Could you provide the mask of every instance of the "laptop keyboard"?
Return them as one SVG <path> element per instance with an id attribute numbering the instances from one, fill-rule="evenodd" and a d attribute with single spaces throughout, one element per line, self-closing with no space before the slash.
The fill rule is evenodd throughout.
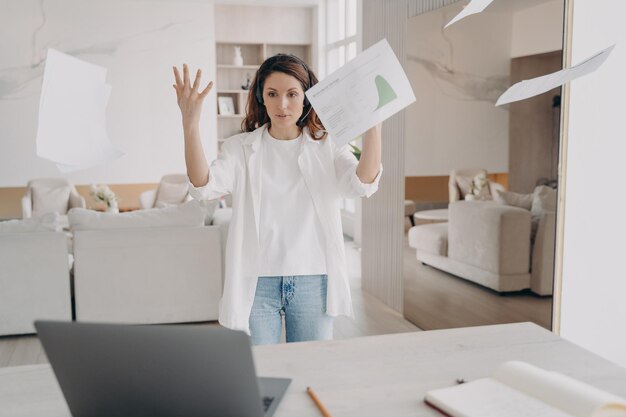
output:
<path id="1" fill-rule="evenodd" d="M 274 400 L 274 397 L 263 397 L 262 400 L 263 404 L 263 408 L 264 412 L 267 412 L 271 405 Z"/>

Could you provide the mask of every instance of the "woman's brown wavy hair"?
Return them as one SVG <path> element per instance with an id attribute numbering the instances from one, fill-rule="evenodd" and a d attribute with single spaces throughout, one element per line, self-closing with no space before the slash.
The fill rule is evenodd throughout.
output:
<path id="1" fill-rule="evenodd" d="M 265 106 L 257 101 L 256 95 L 257 87 L 262 95 L 264 83 L 268 76 L 275 72 L 281 72 L 297 79 L 300 83 L 304 92 L 318 82 L 316 75 L 298 58 L 292 55 L 284 54 L 279 54 L 265 60 L 256 73 L 250 87 L 246 107 L 246 115 L 241 126 L 243 132 L 250 132 L 267 123 L 272 123 L 266 111 Z M 325 138 L 326 132 L 324 126 L 313 108 L 300 125 L 300 129 L 307 127 L 313 139 L 318 140 Z M 305 106 L 303 111 L 307 111 Z"/>

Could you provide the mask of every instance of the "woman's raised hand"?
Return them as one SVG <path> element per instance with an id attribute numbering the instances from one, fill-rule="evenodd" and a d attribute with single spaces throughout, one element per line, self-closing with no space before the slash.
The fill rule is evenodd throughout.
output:
<path id="1" fill-rule="evenodd" d="M 201 73 L 200 69 L 197 70 L 193 85 L 190 82 L 188 65 L 183 64 L 183 79 L 181 80 L 180 74 L 177 68 L 173 67 L 176 84 L 173 85 L 176 92 L 178 105 L 181 111 L 184 126 L 197 126 L 199 123 L 203 100 L 208 94 L 212 88 L 213 82 L 209 82 L 207 86 L 201 92 L 197 91 L 200 85 Z"/>

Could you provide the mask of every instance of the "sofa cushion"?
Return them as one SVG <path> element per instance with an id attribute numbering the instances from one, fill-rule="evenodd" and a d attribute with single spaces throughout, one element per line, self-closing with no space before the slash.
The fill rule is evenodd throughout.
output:
<path id="1" fill-rule="evenodd" d="M 460 192 L 460 197 L 463 199 L 466 195 L 470 193 L 473 179 L 473 177 L 466 176 L 462 176 L 458 175 L 455 179 L 456 179 L 457 186 Z"/>
<path id="2" fill-rule="evenodd" d="M 531 242 L 534 243 L 542 216 L 546 213 L 555 212 L 557 204 L 557 190 L 554 189 L 547 186 L 538 186 L 534 189 L 531 210 L 532 221 L 531 238 Z"/>
<path id="3" fill-rule="evenodd" d="M 32 204 L 32 216 L 39 216 L 47 213 L 51 213 L 55 212 L 61 214 L 67 213 L 69 206 L 69 198 L 72 188 L 70 185 L 51 187 L 42 185 L 35 185 L 31 188 Z"/>
<path id="4" fill-rule="evenodd" d="M 532 205 L 530 209 L 533 216 L 540 215 L 544 212 L 549 211 L 556 211 L 557 201 L 557 190 L 554 189 L 547 186 L 537 186 L 533 193 Z"/>
<path id="5" fill-rule="evenodd" d="M 448 223 L 433 223 L 431 224 L 427 224 L 415 226 L 410 229 L 408 233 L 409 246 L 413 247 L 418 251 L 424 251 L 436 255 L 447 257 L 448 247 Z"/>
<path id="6" fill-rule="evenodd" d="M 452 259 L 496 274 L 527 274 L 529 270 L 531 217 L 529 211 L 517 207 L 505 206 L 492 202 L 473 201 L 475 202 L 458 201 L 450 204 L 449 209 L 449 239 L 448 256 Z"/>
<path id="7" fill-rule="evenodd" d="M 193 200 L 183 204 L 159 209 L 152 209 L 140 210 L 124 213 L 108 213 L 79 208 L 71 209 L 68 215 L 70 227 L 71 231 L 80 230 L 93 230 L 119 228 L 167 227 L 176 226 L 200 226 L 204 225 L 204 214 L 197 201 Z"/>
<path id="8" fill-rule="evenodd" d="M 200 207 L 202 208 L 204 215 L 204 224 L 209 225 L 213 224 L 214 214 L 218 208 L 219 204 L 219 199 L 213 200 L 205 200 L 199 201 Z"/>
<path id="9" fill-rule="evenodd" d="M 61 227 L 60 216 L 57 212 L 52 212 L 36 217 L 19 220 L 0 221 L 0 233 L 14 233 L 31 232 L 54 231 L 60 231 Z"/>
<path id="10" fill-rule="evenodd" d="M 187 182 L 179 183 L 161 182 L 158 189 L 157 193 L 156 202 L 161 203 L 174 204 L 178 204 L 183 203 L 188 193 L 189 188 Z"/>
<path id="11" fill-rule="evenodd" d="M 229 224 L 231 220 L 232 214 L 232 208 L 217 208 L 214 212 L 212 222 L 213 225 L 222 225 Z"/>
<path id="12" fill-rule="evenodd" d="M 480 191 L 478 195 L 475 195 L 477 200 L 492 200 L 493 198 L 490 191 L 489 183 L 487 183 Z"/>
<path id="13" fill-rule="evenodd" d="M 495 190 L 495 194 L 494 199 L 497 203 L 521 208 L 528 210 L 530 210 L 532 206 L 534 197 L 533 193 L 528 194 L 524 194 L 503 190 Z"/>

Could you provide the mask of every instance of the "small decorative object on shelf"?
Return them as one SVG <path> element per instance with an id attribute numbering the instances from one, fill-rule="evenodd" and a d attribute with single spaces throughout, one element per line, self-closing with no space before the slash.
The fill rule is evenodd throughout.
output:
<path id="1" fill-rule="evenodd" d="M 241 47 L 237 46 L 234 47 L 234 52 L 233 65 L 236 66 L 243 66 L 243 59 L 241 49 Z"/>
<path id="2" fill-rule="evenodd" d="M 97 185 L 91 185 L 91 195 L 95 201 L 100 202 L 104 202 L 107 206 L 107 212 L 119 213 L 119 210 L 116 196 L 108 186 L 104 184 L 99 184 Z"/>
<path id="3" fill-rule="evenodd" d="M 251 81 L 251 77 L 250 73 L 246 73 L 246 84 L 241 86 L 242 89 L 245 90 L 249 90 Z"/>
<path id="4" fill-rule="evenodd" d="M 219 96 L 218 99 L 218 106 L 219 114 L 222 115 L 233 115 L 235 114 L 235 110 L 233 98 L 228 96 Z"/>

